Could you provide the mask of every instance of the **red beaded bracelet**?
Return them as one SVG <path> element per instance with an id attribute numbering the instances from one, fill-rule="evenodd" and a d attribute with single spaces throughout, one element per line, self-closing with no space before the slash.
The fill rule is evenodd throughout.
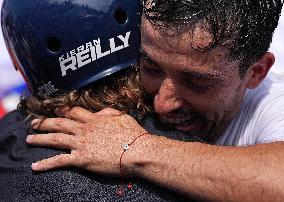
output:
<path id="1" fill-rule="evenodd" d="M 122 159 L 124 154 L 136 140 L 143 136 L 150 133 L 146 132 L 142 134 L 135 138 L 132 142 L 128 144 L 124 144 L 123 147 L 123 151 L 120 158 L 120 171 L 122 174 Z M 116 195 L 122 196 L 124 193 L 123 187 L 123 183 L 122 183 L 119 188 L 118 188 L 116 193 L 118 194 Z M 133 183 L 129 182 L 127 187 L 130 191 L 133 188 L 132 184 Z"/>

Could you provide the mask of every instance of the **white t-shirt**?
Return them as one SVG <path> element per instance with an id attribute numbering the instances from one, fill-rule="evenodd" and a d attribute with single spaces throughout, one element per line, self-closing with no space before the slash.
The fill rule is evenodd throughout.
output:
<path id="1" fill-rule="evenodd" d="M 238 146 L 243 146 L 280 141 L 284 141 L 284 78 L 273 74 L 270 74 L 262 83 L 258 88 L 251 90 L 247 90 L 240 111 L 233 120 L 226 130 L 223 136 L 217 141 L 217 145 Z"/>

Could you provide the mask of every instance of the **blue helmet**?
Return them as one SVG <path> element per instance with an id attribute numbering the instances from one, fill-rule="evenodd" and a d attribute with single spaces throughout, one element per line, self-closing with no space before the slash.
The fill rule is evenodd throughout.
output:
<path id="1" fill-rule="evenodd" d="M 55 94 L 69 91 L 81 88 L 97 80 L 137 63 L 139 55 L 140 41 L 140 25 L 141 11 L 140 0 L 26 0 L 4 0 L 2 8 L 1 19 L 3 33 L 6 45 L 10 55 L 17 70 L 19 70 L 27 82 L 33 94 L 42 97 L 49 97 Z"/>

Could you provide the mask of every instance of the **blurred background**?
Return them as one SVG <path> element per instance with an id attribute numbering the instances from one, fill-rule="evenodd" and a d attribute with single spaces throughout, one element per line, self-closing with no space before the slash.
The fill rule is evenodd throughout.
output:
<path id="1" fill-rule="evenodd" d="M 15 69 L 12 64 L 3 40 L 2 30 L 1 28 L 0 37 L 0 118 L 6 113 L 15 109 L 18 103 L 20 98 L 20 94 L 26 89 L 25 83 L 19 73 L 15 71 Z M 278 75 L 282 75 L 284 79 L 284 9 L 282 9 L 282 15 L 279 22 L 278 28 L 276 29 L 270 51 L 274 53 L 276 57 L 276 62 L 273 68 L 272 67 L 272 72 Z M 3 0 L 0 0 L 0 6 L 1 4 L 0 11 L 1 9 Z"/>
<path id="2" fill-rule="evenodd" d="M 17 104 L 18 104 L 21 92 L 25 89 L 25 84 L 21 76 L 18 72 L 16 72 L 14 67 L 13 66 L 7 51 L 6 47 L 3 39 L 2 30 L 0 26 L 0 79 L 0 118 L 6 113 L 16 108 Z M 0 0 L 0 12 L 1 10 L 3 0 Z"/>

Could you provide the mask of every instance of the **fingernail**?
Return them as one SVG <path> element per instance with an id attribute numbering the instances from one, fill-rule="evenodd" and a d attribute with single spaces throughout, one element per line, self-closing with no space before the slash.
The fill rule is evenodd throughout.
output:
<path id="1" fill-rule="evenodd" d="M 38 166 L 38 163 L 32 163 L 31 168 L 34 170 L 36 170 Z"/>
<path id="2" fill-rule="evenodd" d="M 34 135 L 28 135 L 26 139 L 27 142 L 30 142 L 32 140 L 33 136 Z"/>
<path id="3" fill-rule="evenodd" d="M 41 121 L 41 119 L 34 119 L 31 123 L 31 125 L 33 128 L 37 126 Z"/>

